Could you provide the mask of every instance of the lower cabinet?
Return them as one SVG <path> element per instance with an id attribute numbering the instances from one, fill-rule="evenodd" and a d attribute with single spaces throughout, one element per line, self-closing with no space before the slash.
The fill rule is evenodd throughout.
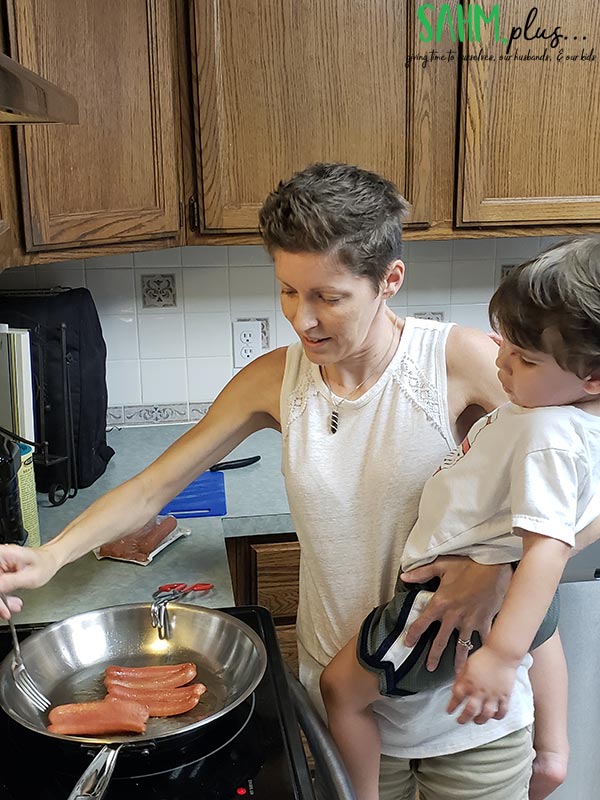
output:
<path id="1" fill-rule="evenodd" d="M 280 534 L 269 534 L 226 538 L 225 540 L 236 605 L 259 605 L 268 609 L 273 616 L 282 656 L 294 674 L 298 675 L 298 664 L 295 626 L 298 601 L 300 546 L 294 532 Z"/>

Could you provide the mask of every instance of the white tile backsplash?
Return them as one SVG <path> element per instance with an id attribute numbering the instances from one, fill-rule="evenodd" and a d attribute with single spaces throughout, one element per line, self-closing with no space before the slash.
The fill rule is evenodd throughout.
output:
<path id="1" fill-rule="evenodd" d="M 263 265 L 272 266 L 273 264 L 272 260 L 265 248 L 258 246 L 238 246 L 234 247 L 229 247 L 229 265 L 233 267 L 242 266 L 242 267 Z"/>
<path id="2" fill-rule="evenodd" d="M 229 356 L 232 351 L 232 329 L 230 315 L 225 313 L 186 313 L 185 320 L 186 352 L 188 357 L 206 357 Z"/>
<path id="3" fill-rule="evenodd" d="M 142 399 L 140 368 L 140 362 L 137 358 L 133 360 L 107 360 L 106 369 L 106 374 L 108 390 L 108 406 L 114 406 L 141 403 Z"/>
<path id="4" fill-rule="evenodd" d="M 107 378 L 110 406 L 134 406 L 142 404 L 169 404 L 210 403 L 233 374 L 231 324 L 237 318 L 268 318 L 271 349 L 294 343 L 298 338 L 281 312 L 272 261 L 264 248 L 256 246 L 201 246 L 157 250 L 11 269 L 0 273 L 0 289 L 30 289 L 57 286 L 87 286 L 95 299 L 107 344 Z M 445 319 L 489 331 L 487 305 L 498 280 L 502 264 L 517 264 L 565 237 L 525 237 L 416 242 L 406 243 L 403 257 L 408 268 L 401 291 L 387 303 L 400 315 L 442 312 Z M 140 279 L 142 274 L 175 274 L 177 305 L 171 308 L 142 308 Z"/>
<path id="5" fill-rule="evenodd" d="M 216 358 L 188 358 L 188 394 L 191 402 L 199 402 L 212 401 L 223 388 L 232 376 L 233 363 L 232 356 Z"/>
<path id="6" fill-rule="evenodd" d="M 162 403 L 174 403 L 186 398 L 187 388 L 187 365 L 185 359 L 156 358 L 140 361 L 141 373 L 142 396 L 141 402 L 145 404 Z"/>
<path id="7" fill-rule="evenodd" d="M 274 288 L 275 282 L 273 266 L 239 267 L 229 268 L 229 275 L 230 299 L 232 315 L 237 316 L 241 312 L 247 314 L 257 308 L 274 311 Z"/>
<path id="8" fill-rule="evenodd" d="M 494 288 L 495 276 L 495 260 L 469 260 L 467 261 L 454 261 L 452 265 L 452 274 L 450 304 L 488 303 Z"/>
<path id="9" fill-rule="evenodd" d="M 407 295 L 406 299 L 407 305 L 422 305 L 431 303 L 438 304 L 450 304 L 450 299 L 452 272 L 452 261 L 435 261 L 433 262 L 417 262 L 407 266 L 405 283 Z"/>
<path id="10" fill-rule="evenodd" d="M 229 285 L 227 268 L 223 267 L 190 268 L 184 267 L 182 272 L 183 276 L 184 308 L 185 312 L 224 312 L 229 313 Z"/>
<path id="11" fill-rule="evenodd" d="M 134 254 L 134 263 L 135 267 L 149 267 L 153 269 L 159 268 L 155 271 L 159 271 L 164 267 L 180 266 L 182 262 L 181 248 L 169 248 L 161 250 L 141 251 Z"/>
<path id="12" fill-rule="evenodd" d="M 140 359 L 169 359 L 185 356 L 184 314 L 173 314 L 159 313 L 161 314 L 141 315 L 138 320 Z"/>
<path id="13" fill-rule="evenodd" d="M 181 249 L 182 262 L 183 266 L 190 266 L 197 267 L 210 266 L 220 267 L 228 265 L 228 248 L 225 246 L 188 246 Z"/>
<path id="14" fill-rule="evenodd" d="M 506 258 L 515 258 L 523 261 L 536 255 L 540 252 L 540 244 L 539 237 L 505 237 L 497 240 L 497 256 L 499 259 Z"/>
<path id="15" fill-rule="evenodd" d="M 110 360 L 139 359 L 137 320 L 136 316 L 124 314 L 117 316 L 100 316 L 102 330 Z"/>
<path id="16" fill-rule="evenodd" d="M 86 286 L 92 293 L 99 315 L 122 314 L 134 314 L 136 309 L 134 278 L 134 270 L 130 268 L 96 268 L 86 271 Z"/>
<path id="17" fill-rule="evenodd" d="M 89 258 L 85 260 L 86 270 L 99 269 L 110 269 L 121 268 L 125 269 L 133 267 L 133 253 L 127 254 L 120 254 L 108 256 L 101 256 L 93 258 Z"/>

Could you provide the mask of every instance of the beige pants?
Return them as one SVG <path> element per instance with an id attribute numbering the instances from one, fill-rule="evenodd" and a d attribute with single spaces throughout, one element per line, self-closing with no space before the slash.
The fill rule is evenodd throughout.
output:
<path id="1" fill-rule="evenodd" d="M 527 800 L 533 754 L 531 726 L 488 744 L 464 752 L 430 758 L 408 760 L 382 756 L 380 776 L 380 800 L 415 800 L 417 788 L 419 800 Z"/>

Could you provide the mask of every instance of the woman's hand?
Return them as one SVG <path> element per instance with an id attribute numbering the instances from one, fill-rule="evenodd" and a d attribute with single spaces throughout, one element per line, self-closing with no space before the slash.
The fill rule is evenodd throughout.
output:
<path id="1" fill-rule="evenodd" d="M 476 724 L 483 724 L 492 718 L 500 720 L 506 715 L 510 698 L 514 685 L 518 664 L 508 662 L 498 653 L 485 645 L 471 656 L 458 675 L 452 688 L 452 696 L 447 708 L 448 713 L 452 713 L 465 701 L 465 705 L 457 719 L 460 725 L 473 720 Z"/>
<path id="2" fill-rule="evenodd" d="M 421 615 L 410 627 L 406 634 L 406 646 L 413 646 L 432 623 L 439 620 L 442 625 L 431 647 L 427 663 L 428 670 L 435 669 L 453 631 L 458 629 L 460 638 L 466 642 L 476 630 L 484 641 L 489 632 L 493 619 L 499 610 L 509 585 L 513 572 L 510 565 L 483 565 L 461 556 L 442 556 L 431 563 L 402 574 L 400 578 L 407 583 L 424 583 L 435 577 L 440 577 L 440 585 Z M 457 673 L 464 666 L 468 653 L 467 647 L 457 645 L 455 667 Z"/>
<path id="3" fill-rule="evenodd" d="M 56 573 L 56 564 L 54 558 L 44 547 L 38 548 L 25 547 L 17 545 L 1 545 L 0 550 L 0 591 L 7 594 L 18 588 L 33 588 L 43 585 Z M 0 618 L 8 619 L 11 613 L 19 612 L 22 607 L 22 601 L 15 597 L 8 597 L 9 610 L 0 600 Z"/>

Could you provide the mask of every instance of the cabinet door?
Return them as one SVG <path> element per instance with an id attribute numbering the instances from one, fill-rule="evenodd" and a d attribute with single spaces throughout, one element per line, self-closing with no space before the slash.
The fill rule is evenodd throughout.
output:
<path id="1" fill-rule="evenodd" d="M 17 203 L 16 198 L 12 154 L 11 131 L 6 127 L 0 130 L 0 270 L 15 263 L 19 249 L 17 225 Z"/>
<path id="2" fill-rule="evenodd" d="M 486 224 L 494 225 L 593 222 L 600 221 L 600 17 L 596 0 L 546 0 L 533 9 L 530 0 L 516 0 L 503 6 L 502 32 L 509 34 L 512 26 L 521 27 L 522 37 L 512 43 L 506 60 L 507 45 L 493 40 L 492 26 L 483 26 L 481 43 L 466 43 L 464 55 L 476 56 L 481 51 L 494 56 L 494 60 L 474 60 L 463 62 L 457 221 L 459 225 Z M 558 25 L 562 38 L 554 41 L 552 35 Z M 545 60 L 521 60 L 529 54 Z M 548 38 L 533 38 L 537 32 Z M 527 29 L 528 14 L 531 22 Z"/>
<path id="3" fill-rule="evenodd" d="M 203 199 L 204 229 L 233 231 L 256 230 L 258 211 L 268 193 L 285 177 L 315 161 L 344 161 L 374 170 L 395 182 L 413 206 L 410 223 L 425 225 L 431 221 L 432 152 L 435 129 L 431 87 L 436 78 L 436 70 L 406 69 L 407 56 L 424 46 L 415 35 L 416 2 L 401 0 L 221 0 L 194 0 L 195 32 L 196 101 L 200 130 L 202 180 L 199 192 Z"/>
<path id="4" fill-rule="evenodd" d="M 13 5 L 13 52 L 18 61 L 75 96 L 79 106 L 79 125 L 24 125 L 20 142 L 22 192 L 27 249 L 46 250 L 59 247 L 142 240 L 171 235 L 179 230 L 178 153 L 177 137 L 176 70 L 172 0 L 77 0 L 20 0 Z"/>

